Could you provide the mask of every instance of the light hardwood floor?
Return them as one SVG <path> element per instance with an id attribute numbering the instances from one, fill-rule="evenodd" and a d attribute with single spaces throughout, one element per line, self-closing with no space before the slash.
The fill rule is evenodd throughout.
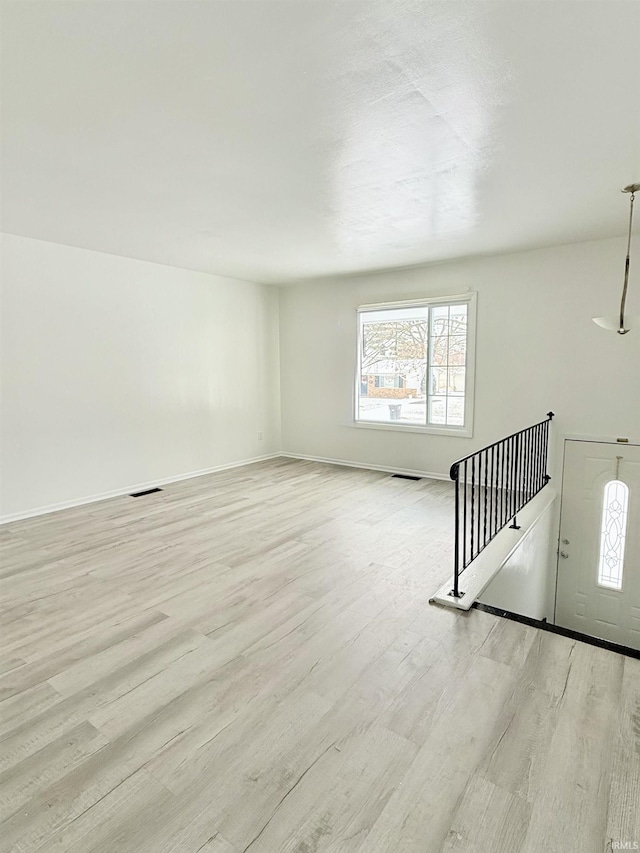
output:
<path id="1" fill-rule="evenodd" d="M 2 656 L 0 660 L 0 801 L 3 813 L 2 850 L 78 853 L 317 853 L 446 853 L 603 853 L 608 840 L 640 842 L 640 662 L 477 611 L 465 614 L 428 605 L 429 598 L 450 572 L 452 490 L 449 482 L 397 480 L 384 474 L 281 459 L 174 484 L 159 493 L 136 499 L 124 497 L 5 526 L 0 531 L 2 558 Z"/>

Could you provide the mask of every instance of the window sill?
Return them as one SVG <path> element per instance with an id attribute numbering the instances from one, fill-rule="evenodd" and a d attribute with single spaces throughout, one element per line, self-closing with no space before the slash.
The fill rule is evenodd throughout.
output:
<path id="1" fill-rule="evenodd" d="M 445 427 L 404 425 L 381 422 L 353 421 L 348 426 L 364 429 L 383 430 L 387 431 L 421 433 L 425 434 L 440 435 L 452 437 L 469 438 L 473 438 L 473 433 L 472 429 L 461 427 Z"/>

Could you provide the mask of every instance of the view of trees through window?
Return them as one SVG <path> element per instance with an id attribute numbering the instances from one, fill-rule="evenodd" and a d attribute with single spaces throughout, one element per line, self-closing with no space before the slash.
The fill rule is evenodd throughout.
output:
<path id="1" fill-rule="evenodd" d="M 357 419 L 363 421 L 425 426 L 461 427 L 465 426 L 465 404 L 468 306 L 465 302 L 447 305 L 429 305 L 360 311 L 359 382 L 357 397 Z"/>

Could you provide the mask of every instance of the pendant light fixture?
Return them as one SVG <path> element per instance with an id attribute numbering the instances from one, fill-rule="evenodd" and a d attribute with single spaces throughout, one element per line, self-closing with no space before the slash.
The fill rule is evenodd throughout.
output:
<path id="1" fill-rule="evenodd" d="M 625 264 L 624 280 L 619 314 L 615 316 L 609 316 L 593 318 L 593 321 L 598 325 L 607 330 L 614 331 L 621 335 L 625 335 L 633 328 L 638 328 L 640 325 L 640 315 L 625 317 L 625 308 L 628 286 L 630 263 L 630 254 L 632 231 L 633 209 L 635 197 L 635 192 L 640 191 L 640 184 L 636 183 L 625 187 L 622 192 L 630 194 L 630 203 L 629 226 L 627 250 Z"/>

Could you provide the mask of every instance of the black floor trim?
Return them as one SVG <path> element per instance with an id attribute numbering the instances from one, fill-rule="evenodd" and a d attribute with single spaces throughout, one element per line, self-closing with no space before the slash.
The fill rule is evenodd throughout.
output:
<path id="1" fill-rule="evenodd" d="M 422 479 L 422 477 L 418 476 L 403 474 L 396 474 L 398 473 L 390 475 L 393 478 L 397 478 L 415 481 L 418 481 Z"/>
<path id="2" fill-rule="evenodd" d="M 128 495 L 135 498 L 148 495 L 154 493 L 164 491 L 160 488 L 153 488 L 139 492 Z"/>
<path id="3" fill-rule="evenodd" d="M 474 602 L 473 608 L 514 621 L 585 643 L 634 658 L 640 659 L 640 650 L 620 645 L 551 624 L 545 620 L 538 620 L 478 602 Z"/>

